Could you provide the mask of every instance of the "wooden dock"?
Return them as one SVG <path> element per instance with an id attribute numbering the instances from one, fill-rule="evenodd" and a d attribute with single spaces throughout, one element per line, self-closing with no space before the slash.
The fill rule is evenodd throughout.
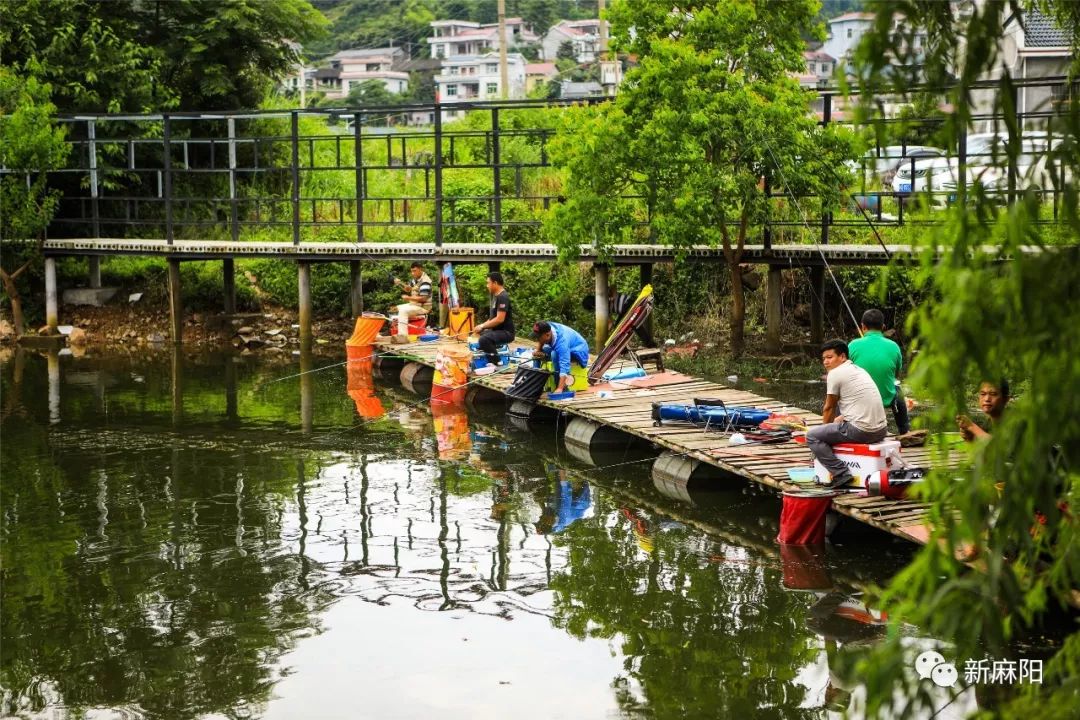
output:
<path id="1" fill-rule="evenodd" d="M 650 373 L 646 378 L 596 385 L 567 401 L 552 401 L 542 398 L 536 403 L 568 416 L 583 418 L 602 426 L 613 428 L 646 441 L 657 447 L 716 467 L 728 474 L 778 490 L 797 490 L 806 488 L 788 482 L 788 470 L 812 465 L 812 453 L 803 445 L 792 441 L 774 444 L 729 445 L 727 435 L 694 427 L 673 425 L 655 426 L 651 416 L 652 402 L 688 402 L 695 397 L 718 398 L 731 407 L 755 407 L 798 416 L 811 426 L 822 423 L 821 416 L 770 398 L 680 373 L 667 371 Z M 833 498 L 833 509 L 839 513 L 912 542 L 925 543 L 930 535 L 926 521 L 928 506 L 914 501 L 862 496 L 858 493 L 844 493 Z M 380 352 L 432 367 L 439 349 L 458 342 L 442 338 L 438 342 L 397 345 L 386 343 L 377 344 Z M 937 462 L 932 447 L 904 448 L 902 455 L 913 466 L 928 467 Z M 474 379 L 475 384 L 502 393 L 513 382 L 512 370 Z M 518 341 L 510 347 L 534 347 L 530 343 Z M 602 390 L 610 390 L 610 397 L 602 398 L 597 394 Z M 949 466 L 958 463 L 959 457 L 955 455 L 948 459 Z"/>

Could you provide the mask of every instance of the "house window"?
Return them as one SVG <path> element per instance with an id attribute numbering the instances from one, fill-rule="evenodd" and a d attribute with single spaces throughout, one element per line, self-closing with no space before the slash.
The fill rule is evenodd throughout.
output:
<path id="1" fill-rule="evenodd" d="M 486 91 L 487 95 L 494 95 L 498 94 L 498 87 L 497 83 L 487 83 L 486 87 Z"/>
<path id="2" fill-rule="evenodd" d="M 486 64 L 486 73 L 490 74 L 494 74 L 498 72 L 498 65 L 493 63 Z"/>
<path id="3" fill-rule="evenodd" d="M 1070 90 L 1072 86 L 1064 84 L 1054 85 L 1050 87 L 1051 95 L 1051 107 L 1055 109 L 1063 109 L 1068 106 L 1071 94 Z"/>
<path id="4" fill-rule="evenodd" d="M 849 39 L 853 37 L 853 28 L 848 27 L 850 28 L 847 28 L 847 38 Z"/>
<path id="5" fill-rule="evenodd" d="M 457 95 L 457 85 L 452 84 L 446 86 L 446 94 L 449 98 Z"/>
<path id="6" fill-rule="evenodd" d="M 458 66 L 449 66 L 448 70 L 448 74 L 454 75 L 458 74 L 459 70 Z"/>
<path id="7" fill-rule="evenodd" d="M 366 66 L 366 72 L 378 72 L 381 68 L 380 64 L 376 63 L 367 63 Z"/>

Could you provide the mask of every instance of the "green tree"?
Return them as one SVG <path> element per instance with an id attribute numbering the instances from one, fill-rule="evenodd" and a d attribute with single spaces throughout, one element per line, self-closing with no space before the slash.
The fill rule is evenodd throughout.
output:
<path id="1" fill-rule="evenodd" d="M 26 73 L 16 73 L 11 68 L 0 66 L 0 166 L 7 170 L 0 177 L 0 239 L 7 241 L 0 262 L 0 279 L 11 306 L 16 335 L 21 336 L 26 331 L 18 280 L 40 260 L 40 242 L 58 204 L 58 191 L 48 189 L 46 171 L 63 166 L 69 152 L 64 131 L 54 123 L 56 107 L 50 102 L 50 87 L 36 78 L 36 68 L 32 64 Z M 21 246 L 10 241 L 31 241 Z M 14 269 L 9 271 L 3 267 L 4 262 Z"/>
<path id="2" fill-rule="evenodd" d="M 388 90 L 383 82 L 379 80 L 368 80 L 351 87 L 346 99 L 346 104 L 352 107 L 374 107 L 395 105 L 403 102 L 402 96 Z"/>
<path id="3" fill-rule="evenodd" d="M 650 238 L 683 250 L 695 244 L 722 246 L 731 273 L 732 302 L 730 347 L 735 356 L 743 352 L 745 306 L 740 265 L 747 238 L 766 216 L 770 204 L 763 190 L 763 182 L 799 197 L 817 196 L 814 212 L 834 207 L 840 198 L 837 170 L 852 152 L 850 133 L 834 126 L 819 127 L 808 111 L 808 95 L 791 76 L 804 68 L 802 32 L 815 29 L 816 2 L 698 2 L 692 12 L 673 13 L 668 0 L 628 0 L 610 9 L 614 49 L 639 56 L 641 64 L 630 71 L 614 102 L 595 109 L 580 109 L 553 146 L 552 158 L 566 170 L 566 202 L 553 210 L 547 229 L 567 253 L 584 241 L 605 249 L 616 243 Z"/>
<path id="4" fill-rule="evenodd" d="M 254 108 L 279 79 L 292 71 L 300 58 L 300 44 L 320 35 L 327 20 L 305 0 L 281 0 L 269 4 L 260 0 L 228 0 L 213 3 L 190 0 L 166 2 L 94 2 L 87 0 L 28 0 L 21 2 L 0 4 L 0 35 L 6 64 L 19 68 L 34 60 L 41 69 L 43 81 L 53 85 L 54 101 L 61 111 L 126 112 L 171 108 L 187 110 Z"/>
<path id="5" fill-rule="evenodd" d="M 977 185 L 960 188 L 944 229 L 924 240 L 919 289 L 931 291 L 910 324 L 920 330 L 912 378 L 936 409 L 930 421 L 951 425 L 954 415 L 967 412 L 971 389 L 981 381 L 1008 378 L 1020 391 L 988 439 L 975 444 L 962 467 L 934 473 L 921 495 L 932 502 L 932 535 L 913 563 L 891 583 L 885 595 L 896 622 L 888 639 L 862 663 L 857 675 L 868 685 L 868 716 L 925 717 L 928 698 L 908 670 L 911 659 L 899 632 L 899 617 L 950 643 L 948 653 L 962 671 L 964 658 L 1008 658 L 1016 640 L 1040 632 L 1034 646 L 1051 654 L 1041 683 L 1031 683 L 999 701 L 995 717 L 1075 718 L 1080 702 L 1080 635 L 1071 619 L 1066 633 L 1054 632 L 1049 647 L 1041 627 L 1047 614 L 1080 602 L 1080 556 L 1076 508 L 1080 506 L 1080 396 L 1074 390 L 1080 374 L 1080 340 L 1068 330 L 1080 322 L 1080 254 L 1075 246 L 1054 248 L 1047 240 L 1053 230 L 1080 233 L 1075 177 L 1080 167 L 1080 104 L 1074 94 L 1063 113 L 1050 119 L 1050 128 L 1060 141 L 1047 157 L 1062 170 L 1049 174 L 1059 198 L 1058 229 L 1040 220 L 1046 216 L 1038 196 L 1023 192 L 1004 208 Z M 1015 80 L 1003 43 L 1006 26 L 1029 19 L 1036 8 L 1053 16 L 1070 38 L 1076 72 L 1080 31 L 1080 4 L 1044 1 L 1024 3 L 980 2 L 965 16 L 952 4 L 932 2 L 880 2 L 877 25 L 858 52 L 862 97 L 910 93 L 911 89 L 888 72 L 887 59 L 905 54 L 906 38 L 895 36 L 890 25 L 895 13 L 902 13 L 908 26 L 928 31 L 924 71 L 930 84 L 940 87 L 958 67 L 962 70 L 946 98 L 952 107 L 941 130 L 953 144 L 974 125 L 974 117 L 991 111 L 1006 118 L 1004 153 L 993 161 L 1003 169 L 1020 154 L 1023 124 L 1013 121 Z M 976 93 L 974 85 L 985 77 L 995 78 L 994 93 Z M 932 257 L 943 236 L 949 239 L 940 262 Z M 978 251 L 984 244 L 998 247 L 992 254 Z M 976 572 L 957 558 L 974 559 Z"/>
<path id="6" fill-rule="evenodd" d="M 576 63 L 576 57 L 572 41 L 567 40 L 560 43 L 556 53 L 556 60 L 568 60 Z"/>

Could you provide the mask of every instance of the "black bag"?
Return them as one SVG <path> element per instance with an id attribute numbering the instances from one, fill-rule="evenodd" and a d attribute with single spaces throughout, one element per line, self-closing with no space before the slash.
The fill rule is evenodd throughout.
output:
<path id="1" fill-rule="evenodd" d="M 524 365 L 517 367 L 513 381 L 505 391 L 507 397 L 518 400 L 535 401 L 540 397 L 548 380 L 552 376 L 549 371 Z"/>

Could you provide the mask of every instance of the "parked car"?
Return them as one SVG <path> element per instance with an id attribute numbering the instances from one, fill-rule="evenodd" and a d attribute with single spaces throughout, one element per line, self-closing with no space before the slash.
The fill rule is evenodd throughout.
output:
<path id="1" fill-rule="evenodd" d="M 927 191 L 933 193 L 932 203 L 941 204 L 954 198 L 959 178 L 959 157 L 938 157 L 915 162 L 913 168 L 909 165 L 901 165 L 892 182 L 893 191 L 902 195 Z M 967 184 L 971 186 L 978 183 L 991 192 L 1004 191 L 1007 187 L 1007 168 L 995 163 L 995 157 L 1000 163 L 1008 137 L 997 133 L 981 133 L 968 136 L 966 146 L 966 166 Z M 1032 173 L 1031 169 L 1047 151 L 1047 138 L 1044 132 L 1030 131 L 1021 138 L 1021 147 L 1016 166 L 1019 188 Z"/>
<path id="2" fill-rule="evenodd" d="M 865 171 L 868 182 L 874 177 L 881 182 L 882 186 L 887 188 L 893 181 L 894 175 L 913 158 L 919 160 L 944 156 L 947 152 L 936 147 L 912 145 L 893 145 L 870 149 L 858 160 L 848 161 L 848 165 L 856 176 Z"/>

